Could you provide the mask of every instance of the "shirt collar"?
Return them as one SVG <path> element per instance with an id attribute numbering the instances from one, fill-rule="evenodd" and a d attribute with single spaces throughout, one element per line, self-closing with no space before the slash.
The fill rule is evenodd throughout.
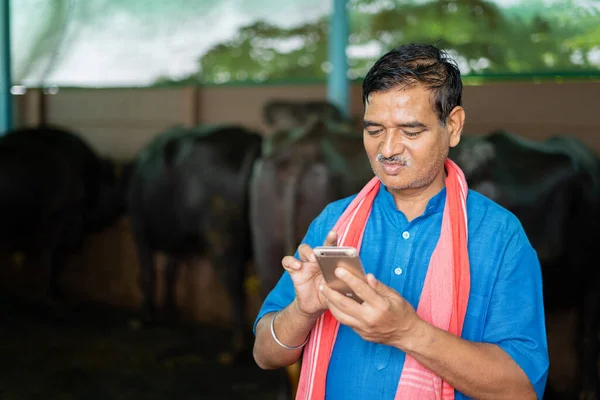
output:
<path id="1" fill-rule="evenodd" d="M 421 216 L 425 216 L 443 212 L 445 204 L 446 196 L 446 189 L 444 186 L 438 193 L 429 200 L 424 212 Z M 381 186 L 378 195 L 381 199 L 384 206 L 397 212 L 401 212 L 397 208 L 392 194 L 390 193 L 385 185 L 381 184 Z"/>

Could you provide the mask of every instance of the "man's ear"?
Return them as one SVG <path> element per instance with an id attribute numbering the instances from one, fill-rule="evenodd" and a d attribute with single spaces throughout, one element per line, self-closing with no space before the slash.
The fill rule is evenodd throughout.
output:
<path id="1" fill-rule="evenodd" d="M 464 109 L 460 106 L 456 106 L 451 112 L 447 119 L 446 128 L 449 134 L 449 143 L 450 147 L 454 147 L 459 144 L 461 137 L 464 125 L 465 119 L 465 113 Z"/>

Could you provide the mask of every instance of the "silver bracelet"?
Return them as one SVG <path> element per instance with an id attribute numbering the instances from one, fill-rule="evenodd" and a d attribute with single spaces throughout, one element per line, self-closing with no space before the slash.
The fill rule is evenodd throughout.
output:
<path id="1" fill-rule="evenodd" d="M 274 323 L 275 317 L 279 314 L 280 310 L 273 315 L 273 316 L 271 320 L 270 327 L 271 333 L 273 338 L 277 344 L 284 348 L 288 350 L 296 350 L 300 349 L 305 346 L 309 339 L 310 335 L 308 335 L 305 341 L 301 345 L 294 347 L 288 346 L 282 343 L 276 336 L 274 329 Z"/>

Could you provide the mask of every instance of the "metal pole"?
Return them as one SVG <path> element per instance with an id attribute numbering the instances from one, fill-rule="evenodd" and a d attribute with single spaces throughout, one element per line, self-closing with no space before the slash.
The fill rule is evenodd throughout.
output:
<path id="1" fill-rule="evenodd" d="M 338 107 L 344 116 L 348 117 L 349 113 L 349 87 L 347 75 L 348 65 L 346 50 L 348 42 L 348 23 L 347 0 L 333 0 L 333 11 L 330 18 L 328 55 L 330 67 L 327 84 L 327 99 L 332 103 Z"/>
<path id="2" fill-rule="evenodd" d="M 9 0 L 0 0 L 0 135 L 4 135 L 8 131 L 12 129 L 13 117 L 13 108 L 11 90 L 12 83 L 11 74 L 11 60 L 10 37 L 10 7 Z"/>

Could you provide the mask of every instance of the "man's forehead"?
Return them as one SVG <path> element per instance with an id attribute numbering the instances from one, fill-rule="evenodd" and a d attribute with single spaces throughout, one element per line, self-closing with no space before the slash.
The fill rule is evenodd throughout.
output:
<path id="1" fill-rule="evenodd" d="M 424 118 L 435 112 L 429 91 L 408 89 L 403 90 L 392 90 L 384 92 L 376 92 L 371 94 L 369 101 L 365 103 L 364 115 L 366 119 L 368 115 L 374 117 L 379 116 L 384 117 L 405 118 L 409 117 L 414 119 L 417 116 Z"/>

